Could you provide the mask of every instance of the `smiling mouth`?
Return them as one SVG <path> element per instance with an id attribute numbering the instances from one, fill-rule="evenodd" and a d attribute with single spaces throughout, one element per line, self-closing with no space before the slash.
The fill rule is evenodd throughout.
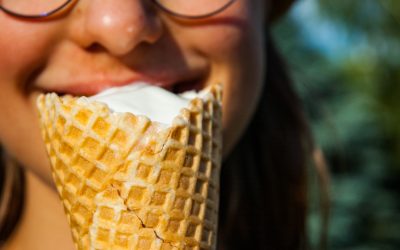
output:
<path id="1" fill-rule="evenodd" d="M 62 86 L 58 86 L 58 85 L 53 88 L 38 88 L 39 91 L 43 93 L 55 93 L 60 96 L 66 95 L 79 96 L 85 96 L 87 97 L 95 95 L 101 92 L 110 88 L 136 84 L 143 83 L 159 87 L 164 89 L 175 94 L 180 94 L 187 91 L 194 91 L 198 92 L 206 87 L 206 77 L 202 76 L 193 79 L 180 81 L 171 84 L 167 84 L 147 81 L 145 80 L 140 80 L 128 82 L 120 83 L 116 83 L 86 84 L 75 84 Z"/>

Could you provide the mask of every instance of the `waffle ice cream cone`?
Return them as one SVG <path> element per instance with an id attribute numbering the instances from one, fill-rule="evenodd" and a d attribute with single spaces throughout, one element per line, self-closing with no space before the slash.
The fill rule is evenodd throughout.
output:
<path id="1" fill-rule="evenodd" d="M 75 245 L 79 249 L 212 249 L 216 249 L 216 241 L 222 137 L 221 132 L 221 90 L 219 85 L 209 87 L 206 97 L 192 99 L 187 108 L 182 109 L 170 125 L 166 126 L 152 121 L 144 116 L 136 116 L 130 113 L 114 113 L 104 104 L 86 99 L 68 96 L 60 97 L 54 93 L 40 96 L 37 101 L 43 136 L 51 163 L 53 177 L 65 210 Z"/>

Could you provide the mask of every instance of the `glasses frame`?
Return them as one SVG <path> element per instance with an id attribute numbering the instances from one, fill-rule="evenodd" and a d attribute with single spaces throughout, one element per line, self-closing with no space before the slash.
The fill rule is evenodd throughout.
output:
<path id="1" fill-rule="evenodd" d="M 15 11 L 11 11 L 5 8 L 1 5 L 0 6 L 0 10 L 1 10 L 8 14 L 19 18 L 28 19 L 40 19 L 49 17 L 57 13 L 68 6 L 68 5 L 74 1 L 75 0 L 66 0 L 65 3 L 64 3 L 55 9 L 41 14 L 33 15 L 26 15 L 14 12 Z"/>
<path id="2" fill-rule="evenodd" d="M 190 15 L 187 15 L 175 12 L 164 6 L 157 0 L 151 0 L 154 4 L 164 12 L 170 15 L 181 18 L 188 19 L 201 19 L 205 18 L 210 17 L 221 12 L 229 7 L 232 3 L 236 1 L 237 0 L 230 0 L 224 5 L 218 9 L 209 13 L 194 16 Z M 64 3 L 55 9 L 41 14 L 33 15 L 28 15 L 22 14 L 12 11 L 9 10 L 1 5 L 0 6 L 0 10 L 4 12 L 9 15 L 24 19 L 42 19 L 50 17 L 56 14 L 67 7 L 68 5 L 77 0 L 66 0 L 65 3 Z"/>
<path id="3" fill-rule="evenodd" d="M 152 0 L 153 3 L 158 6 L 161 10 L 170 15 L 181 18 L 190 19 L 200 19 L 209 17 L 221 12 L 229 7 L 232 3 L 236 1 L 237 0 L 230 0 L 225 4 L 218 9 L 209 13 L 205 14 L 192 16 L 193 15 L 187 15 L 175 12 L 167 8 L 160 3 L 159 2 L 158 0 Z"/>

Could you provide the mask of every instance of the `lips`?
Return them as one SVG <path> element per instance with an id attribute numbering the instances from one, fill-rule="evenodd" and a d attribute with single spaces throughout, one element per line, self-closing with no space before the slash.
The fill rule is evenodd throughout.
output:
<path id="1" fill-rule="evenodd" d="M 61 95 L 66 94 L 77 96 L 91 96 L 110 88 L 124 86 L 130 84 L 145 83 L 163 88 L 169 91 L 178 94 L 190 90 L 200 90 L 204 87 L 206 75 L 203 70 L 194 70 L 189 73 L 181 74 L 171 74 L 167 77 L 164 77 L 168 74 L 161 74 L 156 77 L 152 77 L 144 75 L 137 75 L 133 77 L 127 77 L 126 79 L 110 80 L 114 77 L 95 76 L 82 81 L 83 77 L 72 77 L 71 81 L 59 81 L 56 83 L 37 83 L 38 89 L 42 92 L 54 92 Z"/>

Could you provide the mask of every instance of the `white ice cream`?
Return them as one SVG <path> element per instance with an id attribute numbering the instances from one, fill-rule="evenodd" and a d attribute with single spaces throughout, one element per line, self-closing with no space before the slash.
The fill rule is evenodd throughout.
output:
<path id="1" fill-rule="evenodd" d="M 190 91 L 177 95 L 159 87 L 143 83 L 135 83 L 135 84 L 112 88 L 106 90 L 88 99 L 93 100 L 107 104 L 110 109 L 114 112 L 128 112 L 137 115 L 144 115 L 153 120 L 165 124 L 172 124 L 173 119 L 178 115 L 181 109 L 188 106 L 190 100 L 198 96 L 203 98 L 207 94 L 203 92 L 196 93 L 195 91 Z"/>

